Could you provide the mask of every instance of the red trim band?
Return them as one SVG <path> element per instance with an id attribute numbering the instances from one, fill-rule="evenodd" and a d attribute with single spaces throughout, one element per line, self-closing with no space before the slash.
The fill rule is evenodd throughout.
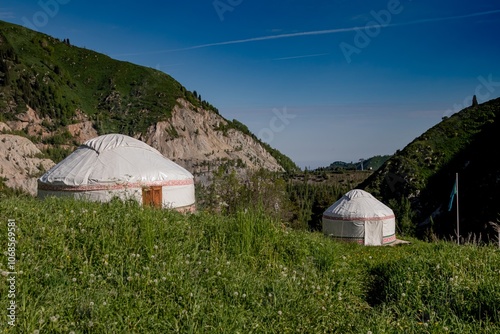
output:
<path id="1" fill-rule="evenodd" d="M 87 185 L 74 186 L 62 185 L 51 185 L 38 181 L 38 189 L 41 190 L 51 191 L 74 192 L 99 191 L 102 190 L 115 190 L 141 188 L 151 186 L 171 186 L 194 185 L 194 179 L 186 179 L 184 180 L 172 180 L 154 181 L 146 182 L 124 183 L 105 184 Z"/>
<path id="2" fill-rule="evenodd" d="M 382 243 L 384 244 L 391 243 L 395 241 L 396 241 L 396 235 L 394 234 L 390 236 L 387 236 L 383 237 L 383 239 Z"/>
<path id="3" fill-rule="evenodd" d="M 348 242 L 352 242 L 360 244 L 364 244 L 364 236 L 363 238 L 351 237 L 346 237 L 334 236 L 330 234 L 326 234 L 334 240 Z M 382 245 L 388 244 L 392 243 L 396 241 L 396 235 L 395 234 L 388 236 L 384 236 L 382 240 Z"/>
<path id="4" fill-rule="evenodd" d="M 382 217 L 354 217 L 350 218 L 336 217 L 325 215 L 323 215 L 323 218 L 336 221 L 363 221 L 367 220 L 371 221 L 386 220 L 390 219 L 395 218 L 395 215 L 391 215 Z"/>

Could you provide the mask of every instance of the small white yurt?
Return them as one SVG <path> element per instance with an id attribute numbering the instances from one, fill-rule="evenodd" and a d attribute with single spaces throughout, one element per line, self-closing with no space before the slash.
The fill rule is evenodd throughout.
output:
<path id="1" fill-rule="evenodd" d="M 68 196 L 95 201 L 106 202 L 115 197 L 125 200 L 130 199 L 136 199 L 140 204 L 164 208 L 173 208 L 179 211 L 195 211 L 195 192 L 193 175 L 182 167 L 165 157 L 158 151 L 145 143 L 131 137 L 119 134 L 109 134 L 90 139 L 80 146 L 71 154 L 52 168 L 38 179 L 38 197 L 55 196 Z"/>
<path id="2" fill-rule="evenodd" d="M 335 239 L 344 241 L 355 242 L 365 245 L 383 245 L 390 244 L 396 241 L 395 228 L 395 216 L 392 210 L 369 193 L 360 189 L 353 189 L 347 193 L 332 205 L 323 213 L 322 222 L 322 227 L 323 233 Z"/>

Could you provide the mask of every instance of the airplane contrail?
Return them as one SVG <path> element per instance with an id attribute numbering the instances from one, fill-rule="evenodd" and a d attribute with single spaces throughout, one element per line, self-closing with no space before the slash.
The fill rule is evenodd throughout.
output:
<path id="1" fill-rule="evenodd" d="M 128 56 L 150 54 L 166 53 L 191 50 L 204 48 L 217 46 L 237 44 L 259 41 L 269 40 L 312 35 L 331 34 L 341 32 L 345 32 L 363 28 L 364 27 L 353 27 L 351 28 L 345 28 L 325 30 L 291 33 L 284 34 L 263 36 L 244 39 L 210 43 L 193 46 L 184 48 L 165 50 L 161 50 L 148 52 L 120 54 L 116 56 Z"/>
<path id="2" fill-rule="evenodd" d="M 322 53 L 318 54 L 313 54 L 305 55 L 293 56 L 277 58 L 271 59 L 274 61 L 284 60 L 297 59 L 302 58 L 317 57 L 322 56 L 329 55 L 329 53 Z"/>
<path id="3" fill-rule="evenodd" d="M 12 19 L 16 17 L 12 11 L 3 11 L 2 7 L 1 9 L 0 7 L 0 19 Z"/>
<path id="4" fill-rule="evenodd" d="M 310 36 L 341 33 L 354 31 L 362 29 L 377 28 L 402 26 L 419 24 L 423 23 L 453 20 L 472 17 L 483 16 L 493 14 L 500 13 L 500 10 L 492 10 L 488 11 L 447 17 L 421 19 L 402 23 L 368 25 L 344 28 L 310 31 L 263 36 L 243 39 L 226 41 L 203 44 L 183 48 L 135 53 L 127 53 L 115 55 L 116 56 L 131 56 L 151 54 L 155 54 L 175 52 L 186 51 L 205 48 L 218 46 L 238 44 L 261 41 L 298 37 L 305 36 Z"/>
<path id="5" fill-rule="evenodd" d="M 456 16 L 447 17 L 435 18 L 421 19 L 408 22 L 397 23 L 391 24 L 386 25 L 386 27 L 400 26 L 417 24 L 430 22 L 434 22 L 452 20 L 473 17 L 488 15 L 498 13 L 500 13 L 500 10 L 491 10 L 493 11 L 488 11 L 468 14 Z"/>

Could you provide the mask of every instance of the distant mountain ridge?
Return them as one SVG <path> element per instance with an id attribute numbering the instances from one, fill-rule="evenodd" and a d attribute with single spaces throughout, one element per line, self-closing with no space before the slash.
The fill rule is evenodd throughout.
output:
<path id="1" fill-rule="evenodd" d="M 336 161 L 332 163 L 326 167 L 320 167 L 315 170 L 317 171 L 326 171 L 349 170 L 372 170 L 374 171 L 380 168 L 391 156 L 389 155 L 378 155 L 370 158 L 360 160 L 359 162 L 350 162 Z"/>
<path id="2" fill-rule="evenodd" d="M 69 39 L 62 40 L 16 25 L 0 21 L 0 128 L 0 132 L 21 135 L 29 139 L 47 156 L 56 162 L 73 150 L 87 139 L 106 133 L 121 133 L 138 138 L 152 145 L 168 157 L 194 172 L 206 173 L 220 166 L 242 169 L 264 168 L 276 171 L 290 171 L 299 170 L 296 164 L 289 158 L 260 140 L 244 125 L 236 120 L 230 121 L 221 116 L 216 108 L 206 101 L 195 91 L 191 92 L 170 76 L 157 70 L 114 59 L 93 51 L 71 45 Z"/>

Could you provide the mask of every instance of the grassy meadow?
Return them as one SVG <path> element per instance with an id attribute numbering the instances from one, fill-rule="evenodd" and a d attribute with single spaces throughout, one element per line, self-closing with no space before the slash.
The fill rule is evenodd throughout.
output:
<path id="1" fill-rule="evenodd" d="M 410 239 L 411 244 L 388 247 L 368 247 L 331 241 L 319 232 L 293 230 L 257 210 L 240 211 L 233 215 L 198 213 L 185 215 L 170 211 L 142 208 L 133 203 L 115 202 L 104 204 L 82 202 L 66 199 L 39 200 L 21 195 L 0 198 L 0 248 L 5 256 L 8 248 L 8 220 L 15 220 L 16 262 L 15 297 L 10 296 L 9 270 L 6 256 L 0 261 L 0 333 L 355 333 L 500 333 L 500 250 L 493 245 L 459 245 L 443 241 L 431 243 Z M 8 325 L 8 307 L 13 299 L 16 303 L 15 326 Z"/>

